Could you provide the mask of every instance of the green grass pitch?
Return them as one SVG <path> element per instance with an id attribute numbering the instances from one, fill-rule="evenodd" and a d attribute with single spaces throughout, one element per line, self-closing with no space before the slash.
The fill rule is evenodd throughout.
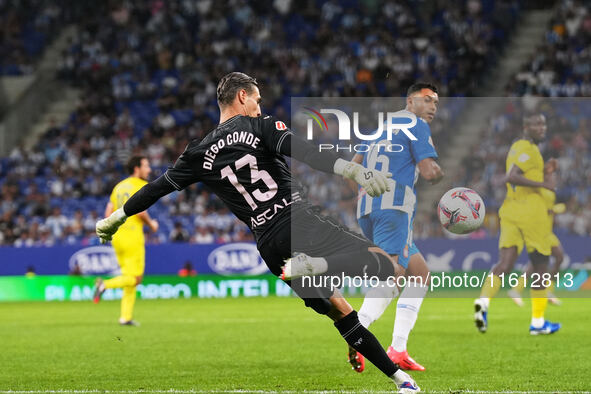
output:
<path id="1" fill-rule="evenodd" d="M 136 315 L 142 327 L 121 327 L 116 324 L 119 302 L 83 303 L 0 303 L 0 390 L 69 391 L 73 390 L 142 391 L 163 390 L 196 391 L 349 391 L 395 391 L 395 386 L 370 364 L 362 374 L 353 373 L 346 361 L 345 343 L 327 318 L 315 314 L 296 298 L 137 300 Z M 591 342 L 591 299 L 565 299 L 561 307 L 548 306 L 547 318 L 563 323 L 563 330 L 552 336 L 530 337 L 528 330 L 530 314 L 529 304 L 520 309 L 507 299 L 496 299 L 491 303 L 489 333 L 479 334 L 472 323 L 472 298 L 443 299 L 426 298 L 409 343 L 410 354 L 427 368 L 426 372 L 412 374 L 423 390 L 435 392 L 491 391 L 523 391 L 556 392 L 591 390 Z M 381 319 L 372 326 L 372 330 L 386 348 L 390 344 L 395 307 L 394 301 Z M 356 298 L 352 303 L 358 308 L 362 300 Z"/>

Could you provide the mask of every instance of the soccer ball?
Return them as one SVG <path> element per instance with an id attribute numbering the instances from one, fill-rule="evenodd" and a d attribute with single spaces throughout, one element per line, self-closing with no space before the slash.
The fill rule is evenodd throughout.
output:
<path id="1" fill-rule="evenodd" d="M 482 198 L 474 190 L 463 187 L 459 187 L 450 190 L 443 195 L 438 204 L 438 214 L 440 222 L 445 229 L 456 234 L 467 234 L 477 229 L 482 225 L 485 215 L 485 207 Z"/>

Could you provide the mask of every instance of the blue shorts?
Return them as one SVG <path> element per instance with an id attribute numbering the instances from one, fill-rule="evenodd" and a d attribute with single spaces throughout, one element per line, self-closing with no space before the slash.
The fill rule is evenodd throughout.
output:
<path id="1" fill-rule="evenodd" d="M 378 246 L 389 254 L 394 255 L 398 255 L 398 264 L 407 269 L 410 256 L 420 252 L 412 239 L 412 224 L 413 216 L 405 212 L 398 210 L 389 209 L 373 212 L 360 218 L 358 222 L 365 236 Z"/>

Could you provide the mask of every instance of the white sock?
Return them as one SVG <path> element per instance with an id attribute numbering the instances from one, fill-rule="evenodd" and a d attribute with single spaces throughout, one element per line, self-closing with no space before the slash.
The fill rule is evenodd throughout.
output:
<path id="1" fill-rule="evenodd" d="M 408 337 L 410 332 L 414 326 L 423 300 L 429 287 L 410 282 L 406 286 L 399 297 L 397 304 L 396 316 L 394 325 L 392 346 L 396 352 L 401 352 L 406 350 Z"/>
<path id="2" fill-rule="evenodd" d="M 395 287 L 391 288 L 386 285 L 386 282 L 379 282 L 378 287 L 372 288 L 367 292 L 363 303 L 358 313 L 358 317 L 361 324 L 366 328 L 367 328 L 376 320 L 380 317 L 389 305 L 393 298 L 395 298 L 398 294 L 398 289 Z"/>
<path id="3" fill-rule="evenodd" d="M 482 301 L 486 311 L 487 310 L 488 310 L 490 302 L 490 298 L 486 297 L 480 297 L 481 302 Z"/>
<path id="4" fill-rule="evenodd" d="M 540 328 L 543 326 L 545 321 L 544 317 L 537 318 L 533 318 L 533 316 L 531 320 L 531 325 L 535 328 Z"/>

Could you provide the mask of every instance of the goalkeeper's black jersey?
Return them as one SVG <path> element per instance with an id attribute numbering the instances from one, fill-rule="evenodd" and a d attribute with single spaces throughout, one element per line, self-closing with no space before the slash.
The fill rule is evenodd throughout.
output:
<path id="1" fill-rule="evenodd" d="M 302 201 L 302 189 L 298 182 L 293 179 L 285 159 L 281 153 L 286 138 L 292 134 L 285 124 L 270 116 L 259 117 L 255 118 L 237 115 L 219 125 L 201 141 L 192 141 L 172 167 L 168 169 L 164 176 L 177 190 L 181 190 L 193 183 L 202 182 L 210 188 L 229 208 L 238 218 L 247 224 L 258 241 L 274 224 L 279 224 L 289 211 L 289 207 L 295 202 Z"/>

